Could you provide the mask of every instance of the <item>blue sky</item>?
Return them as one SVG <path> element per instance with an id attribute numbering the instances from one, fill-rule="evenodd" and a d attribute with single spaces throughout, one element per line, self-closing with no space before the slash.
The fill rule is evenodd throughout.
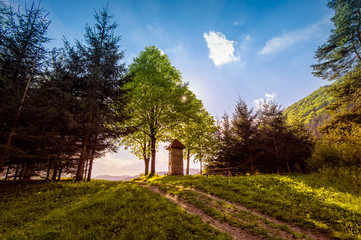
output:
<path id="1" fill-rule="evenodd" d="M 94 10 L 108 4 L 109 13 L 114 14 L 114 20 L 119 24 L 116 34 L 122 36 L 121 49 L 125 51 L 125 63 L 130 64 L 132 60 L 147 45 L 155 45 L 167 54 L 176 68 L 182 72 L 183 81 L 189 82 L 190 88 L 204 104 L 207 110 L 214 116 L 221 117 L 224 112 L 231 114 L 238 97 L 242 97 L 251 108 L 257 99 L 271 97 L 285 108 L 309 94 L 327 82 L 312 76 L 310 65 L 316 63 L 314 53 L 318 46 L 325 42 L 333 26 L 330 19 L 334 13 L 326 6 L 327 0 L 305 0 L 301 1 L 289 0 L 240 0 L 236 1 L 188 0 L 157 1 L 147 0 L 110 0 L 106 1 L 86 0 L 42 0 L 41 4 L 49 13 L 48 19 L 52 20 L 48 35 L 54 39 L 49 46 L 62 47 L 62 36 L 71 41 L 83 39 L 85 24 L 94 25 Z M 143 170 L 143 163 L 121 149 L 118 154 L 109 154 L 104 158 L 97 161 L 93 175 L 104 174 L 137 174 Z M 167 152 L 161 151 L 158 155 L 157 170 L 167 170 Z M 5 0 L 14 6 L 28 4 L 32 1 L 12 0 Z"/>

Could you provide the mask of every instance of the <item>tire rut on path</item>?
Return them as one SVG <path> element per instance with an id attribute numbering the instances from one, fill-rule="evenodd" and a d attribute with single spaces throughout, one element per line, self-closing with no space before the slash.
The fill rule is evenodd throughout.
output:
<path id="1" fill-rule="evenodd" d="M 265 218 L 266 220 L 274 223 L 279 225 L 283 225 L 286 226 L 296 232 L 304 234 L 306 236 L 311 239 L 319 240 L 323 240 L 334 239 L 332 238 L 324 235 L 324 234 L 314 231 L 307 229 L 302 228 L 295 225 L 284 222 L 280 220 L 275 219 L 256 211 L 247 208 L 238 204 L 236 204 L 212 195 L 200 190 L 187 188 L 191 190 L 207 196 L 215 200 L 216 201 L 221 201 L 234 207 L 243 211 L 249 212 L 250 213 L 261 218 Z"/>
<path id="2" fill-rule="evenodd" d="M 212 217 L 206 214 L 201 210 L 193 205 L 194 204 L 189 203 L 182 199 L 176 196 L 173 196 L 159 189 L 155 186 L 149 185 L 141 185 L 139 186 L 145 187 L 165 197 L 178 205 L 183 209 L 189 213 L 201 217 L 204 222 L 210 225 L 214 228 L 219 230 L 219 231 L 227 233 L 234 239 L 239 239 L 256 240 L 263 239 L 247 231 L 238 229 L 233 227 L 227 223 L 223 223 Z"/>
<path id="3" fill-rule="evenodd" d="M 324 234 L 302 228 L 277 220 L 265 215 L 242 206 L 209 194 L 198 189 L 186 188 L 182 186 L 174 186 L 164 185 L 160 186 L 150 185 L 139 185 L 149 189 L 169 199 L 177 204 L 186 211 L 191 214 L 200 216 L 203 220 L 214 228 L 227 233 L 234 239 L 250 239 L 250 240 L 275 238 L 280 239 L 309 239 L 322 240 L 333 239 L 324 235 Z M 201 202 L 202 204 L 212 208 L 220 213 L 222 221 L 213 217 L 208 214 L 202 209 L 189 201 L 187 201 L 185 196 L 179 197 L 176 195 L 167 193 L 167 191 L 158 188 L 166 187 L 176 189 L 182 189 L 183 192 L 187 192 L 193 196 L 196 196 L 196 201 Z M 227 220 L 223 222 L 223 218 Z"/>

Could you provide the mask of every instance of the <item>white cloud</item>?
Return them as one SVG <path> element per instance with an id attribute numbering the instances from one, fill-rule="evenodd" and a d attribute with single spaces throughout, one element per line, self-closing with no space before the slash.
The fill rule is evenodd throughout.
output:
<path id="1" fill-rule="evenodd" d="M 317 23 L 305 28 L 283 33 L 282 35 L 274 37 L 266 42 L 265 46 L 259 52 L 260 55 L 265 55 L 275 53 L 283 50 L 288 48 L 297 43 L 315 37 L 315 36 L 320 30 L 321 25 L 329 23 L 329 19 L 325 19 Z"/>
<path id="2" fill-rule="evenodd" d="M 274 100 L 277 95 L 276 93 L 271 93 L 273 94 L 266 93 L 265 96 L 265 98 L 261 98 L 254 100 L 255 107 L 258 109 L 260 109 L 263 103 L 271 102 L 274 101 Z"/>
<path id="3" fill-rule="evenodd" d="M 225 35 L 220 32 L 216 32 L 210 31 L 208 34 L 204 32 L 203 36 L 207 42 L 207 46 L 209 50 L 209 57 L 213 62 L 216 66 L 220 66 L 220 65 L 235 61 L 237 61 L 241 58 L 235 56 L 234 54 L 235 50 L 234 45 L 237 43 L 235 42 L 227 39 Z"/>
<path id="4" fill-rule="evenodd" d="M 170 53 L 176 55 L 181 53 L 185 50 L 182 43 L 180 43 L 174 47 L 168 48 L 166 50 L 167 53 Z"/>
<path id="5" fill-rule="evenodd" d="M 273 101 L 276 96 L 276 93 L 268 94 L 267 92 L 265 95 L 266 99 Z"/>
<path id="6" fill-rule="evenodd" d="M 165 55 L 165 52 L 161 49 L 159 47 L 159 49 L 161 53 L 161 55 Z"/>

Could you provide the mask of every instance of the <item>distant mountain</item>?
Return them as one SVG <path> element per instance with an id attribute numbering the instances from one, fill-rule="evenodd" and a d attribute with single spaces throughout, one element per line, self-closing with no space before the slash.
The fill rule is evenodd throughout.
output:
<path id="1" fill-rule="evenodd" d="M 131 176 L 127 175 L 118 176 L 104 175 L 99 175 L 93 178 L 94 179 L 102 180 L 113 181 L 128 181 L 134 178 L 140 177 L 140 175 Z"/>
<path id="2" fill-rule="evenodd" d="M 140 177 L 139 173 L 138 175 L 131 176 L 129 175 L 114 176 L 110 175 L 99 175 L 93 178 L 94 179 L 102 180 L 113 181 L 128 181 L 134 178 Z M 195 175 L 199 174 L 199 169 L 189 169 L 190 176 L 191 175 Z M 166 171 L 160 171 L 156 173 L 161 176 L 165 175 L 168 172 Z M 184 173 L 186 172 L 184 169 Z"/>
<path id="3" fill-rule="evenodd" d="M 306 97 L 286 108 L 284 112 L 287 117 L 289 122 L 292 122 L 292 120 L 298 119 L 302 121 L 310 131 L 314 132 L 317 136 L 319 135 L 318 128 L 321 125 L 329 118 L 329 114 L 327 112 L 326 107 L 334 101 L 332 97 L 327 93 L 327 89 L 328 89 L 330 85 L 326 85 L 321 87 Z"/>

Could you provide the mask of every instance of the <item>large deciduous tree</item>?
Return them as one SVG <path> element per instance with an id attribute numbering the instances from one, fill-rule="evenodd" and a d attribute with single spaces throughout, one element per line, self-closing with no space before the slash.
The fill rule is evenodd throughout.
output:
<path id="1" fill-rule="evenodd" d="M 173 137 L 178 139 L 184 144 L 186 148 L 186 152 L 185 156 L 186 160 L 186 175 L 189 175 L 190 160 L 191 156 L 195 157 L 194 161 L 198 160 L 201 164 L 209 154 L 213 153 L 215 148 L 218 146 L 213 136 L 217 129 L 213 118 L 206 110 L 203 105 L 201 101 L 196 98 L 195 94 L 188 89 L 182 97 L 182 102 L 187 106 L 182 113 L 182 118 L 172 133 Z"/>
<path id="2" fill-rule="evenodd" d="M 184 114 L 189 106 L 190 102 L 183 101 L 188 86 L 182 82 L 180 73 L 176 68 L 172 66 L 169 58 L 159 49 L 154 46 L 148 46 L 135 58 L 129 68 L 129 74 L 132 75 L 132 80 L 125 84 L 123 90 L 128 91 L 126 92 L 128 114 L 130 114 L 130 119 L 124 124 L 129 128 L 135 129 L 135 131 L 141 131 L 140 137 L 141 143 L 146 145 L 147 138 L 150 144 L 151 162 L 150 173 L 155 173 L 156 153 L 156 147 L 158 143 L 166 139 L 170 136 L 171 130 L 184 120 Z"/>

